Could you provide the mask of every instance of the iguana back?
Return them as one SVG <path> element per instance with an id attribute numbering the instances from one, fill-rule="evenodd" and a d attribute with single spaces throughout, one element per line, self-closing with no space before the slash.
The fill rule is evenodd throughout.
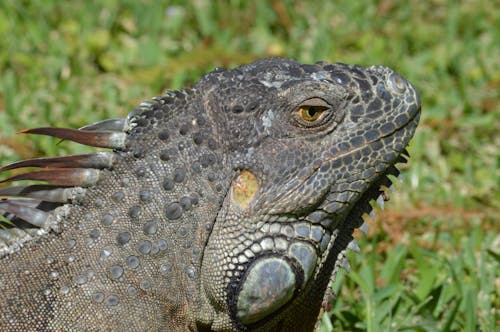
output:
<path id="1" fill-rule="evenodd" d="M 410 84 L 387 68 L 320 63 L 313 65 L 303 65 L 287 59 L 266 59 L 231 70 L 218 69 L 206 75 L 190 89 L 170 92 L 141 105 L 125 119 L 108 120 L 76 130 L 57 128 L 37 128 L 24 132 L 51 136 L 113 150 L 84 155 L 29 160 L 6 166 L 3 170 L 25 167 L 44 167 L 40 170 L 17 174 L 4 181 L 37 180 L 49 183 L 2 188 L 0 194 L 9 197 L 0 202 L 0 209 L 12 224 L 0 232 L 0 314 L 0 327 L 4 330 L 166 330 L 170 331 L 205 330 L 311 331 L 314 327 L 329 280 L 343 262 L 343 252 L 351 241 L 354 228 L 361 227 L 362 214 L 371 210 L 369 201 L 381 195 L 380 185 L 389 186 L 388 174 L 398 174 L 394 164 L 406 160 L 401 156 L 417 125 L 420 112 L 418 95 Z"/>

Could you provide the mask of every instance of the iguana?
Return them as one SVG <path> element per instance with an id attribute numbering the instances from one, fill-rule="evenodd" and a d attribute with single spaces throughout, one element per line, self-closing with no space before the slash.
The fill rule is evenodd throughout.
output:
<path id="1" fill-rule="evenodd" d="M 392 70 L 381 66 L 366 67 L 336 63 L 301 64 L 291 60 L 273 58 L 262 60 L 233 69 L 215 69 L 190 88 L 170 91 L 141 104 L 124 119 L 109 119 L 77 129 L 46 127 L 24 130 L 23 133 L 47 135 L 92 146 L 111 149 L 88 154 L 26 160 L 3 166 L 2 171 L 34 166 L 40 169 L 15 173 L 1 182 L 35 180 L 43 183 L 0 188 L 0 210 L 5 219 L 0 232 L 0 331 L 158 331 L 313 331 L 331 278 L 345 262 L 345 248 L 358 248 L 352 237 L 354 228 L 362 227 L 362 215 L 371 211 L 370 201 L 383 194 L 381 187 L 391 185 L 387 175 L 398 175 L 395 164 L 407 160 L 406 147 L 416 128 L 421 110 L 419 97 L 413 86 Z"/>

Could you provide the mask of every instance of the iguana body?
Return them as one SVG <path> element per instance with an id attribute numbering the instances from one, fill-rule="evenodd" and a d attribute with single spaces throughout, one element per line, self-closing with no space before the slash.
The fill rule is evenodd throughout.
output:
<path id="1" fill-rule="evenodd" d="M 387 68 L 321 63 L 306 66 L 287 59 L 268 59 L 230 70 L 219 69 L 205 76 L 190 90 L 172 91 L 143 104 L 126 118 L 106 121 L 77 130 L 39 128 L 25 132 L 49 135 L 94 146 L 109 147 L 114 150 L 88 155 L 26 161 L 8 166 L 3 170 L 28 166 L 46 167 L 39 171 L 23 173 L 7 180 L 32 179 L 46 181 L 52 184 L 3 188 L 0 194 L 9 197 L 0 202 L 0 209 L 12 222 L 8 229 L 0 231 L 0 330 L 56 330 L 171 331 L 204 330 L 310 331 L 314 328 L 329 281 L 342 263 L 343 252 L 351 241 L 353 229 L 361 226 L 363 213 L 370 211 L 369 201 L 380 195 L 380 186 L 390 184 L 386 174 L 398 174 L 394 164 L 405 159 L 400 157 L 414 132 L 420 113 L 420 102 L 413 86 Z"/>

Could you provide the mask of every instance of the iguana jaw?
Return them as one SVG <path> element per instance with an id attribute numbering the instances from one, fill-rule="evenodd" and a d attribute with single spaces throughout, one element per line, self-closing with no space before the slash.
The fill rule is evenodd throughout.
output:
<path id="1" fill-rule="evenodd" d="M 222 326 L 230 321 L 237 330 L 265 330 L 299 313 L 301 308 L 316 316 L 331 274 L 335 274 L 342 259 L 343 252 L 351 241 L 354 229 L 362 226 L 362 215 L 371 211 L 370 201 L 382 195 L 381 186 L 390 186 L 391 182 L 388 176 L 399 174 L 394 164 L 405 160 L 400 156 L 413 134 L 419 119 L 420 103 L 415 90 L 395 73 L 385 68 L 377 67 L 368 69 L 366 76 L 375 75 L 375 87 L 363 94 L 351 86 L 330 103 L 339 107 L 337 122 L 326 128 L 333 129 L 319 139 L 320 130 L 312 132 L 317 140 L 308 140 L 303 128 L 294 132 L 289 126 L 287 133 L 275 132 L 270 123 L 268 132 L 250 148 L 251 154 L 242 149 L 232 170 L 239 171 L 233 181 L 232 190 L 225 200 L 203 255 L 202 287 L 217 315 L 213 326 Z M 270 167 L 265 161 L 290 161 L 290 166 L 282 173 Z M 273 125 L 286 124 L 286 111 L 273 110 Z M 312 322 L 297 322 L 304 326 L 312 326 Z M 364 113 L 359 110 L 360 103 L 365 106 Z M 359 77 L 354 77 L 351 82 L 358 82 Z M 306 156 L 308 163 L 300 163 Z"/>

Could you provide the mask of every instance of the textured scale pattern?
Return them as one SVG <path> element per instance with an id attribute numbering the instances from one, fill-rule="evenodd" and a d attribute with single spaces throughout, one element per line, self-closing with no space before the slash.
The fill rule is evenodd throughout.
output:
<path id="1" fill-rule="evenodd" d="M 15 182 L 32 179 L 43 183 L 0 188 L 0 212 L 10 221 L 0 232 L 0 330 L 17 330 L 210 331 L 312 331 L 318 319 L 328 284 L 340 267 L 349 268 L 344 256 L 346 248 L 360 250 L 351 236 L 355 228 L 363 227 L 363 215 L 372 211 L 370 202 L 384 194 L 382 189 L 392 184 L 387 175 L 397 176 L 396 162 L 406 162 L 406 147 L 416 128 L 420 112 L 420 99 L 411 85 L 389 69 L 378 66 L 368 67 L 321 63 L 306 66 L 288 59 L 266 59 L 231 70 L 218 69 L 206 75 L 189 90 L 169 91 L 142 104 L 124 119 L 110 119 L 74 130 L 48 127 L 31 129 L 23 132 L 51 136 L 112 150 L 86 155 L 35 159 L 4 166 L 2 171 L 25 167 L 43 167 L 38 171 L 29 171 L 7 178 L 2 182 Z"/>

